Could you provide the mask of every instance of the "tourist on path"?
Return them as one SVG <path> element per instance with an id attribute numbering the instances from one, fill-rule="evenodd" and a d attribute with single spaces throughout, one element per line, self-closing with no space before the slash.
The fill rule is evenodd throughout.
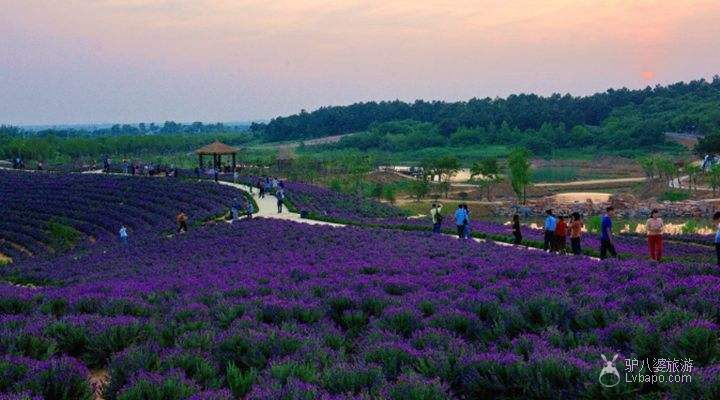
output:
<path id="1" fill-rule="evenodd" d="M 246 203 L 246 210 L 245 208 L 246 215 L 248 219 L 252 219 L 252 215 L 255 210 L 254 209 L 253 201 L 252 200 L 248 200 Z"/>
<path id="2" fill-rule="evenodd" d="M 553 243 L 554 239 L 557 220 L 553 214 L 552 210 L 548 209 L 546 212 L 546 218 L 544 224 L 544 237 L 543 250 L 548 251 L 548 250 L 553 251 L 554 249 Z"/>
<path id="3" fill-rule="evenodd" d="M 465 211 L 466 217 L 464 223 L 463 237 L 466 239 L 470 239 L 471 228 L 470 227 L 470 212 L 466 203 L 462 205 Z"/>
<path id="4" fill-rule="evenodd" d="M 438 203 L 433 203 L 430 212 L 432 220 L 433 225 L 432 232 L 435 233 L 441 233 L 441 229 L 443 217 L 441 213 L 442 208 L 442 204 Z"/>
<path id="5" fill-rule="evenodd" d="M 276 191 L 278 213 L 282 213 L 283 203 L 284 203 L 285 195 L 284 190 L 280 189 Z"/>
<path id="6" fill-rule="evenodd" d="M 514 244 L 518 245 L 522 244 L 522 235 L 519 215 L 518 214 L 514 214 L 512 220 L 512 233 L 514 238 L 513 243 Z"/>
<path id="7" fill-rule="evenodd" d="M 259 198 L 264 198 L 265 194 L 265 187 L 263 183 L 262 179 L 258 178 L 257 182 L 257 186 L 259 190 Z"/>
<path id="8" fill-rule="evenodd" d="M 657 209 L 653 209 L 650 214 L 650 218 L 646 221 L 646 227 L 650 258 L 655 261 L 660 262 L 662 257 L 663 244 L 662 233 L 664 224 L 662 219 L 659 216 L 659 212 Z"/>
<path id="9" fill-rule="evenodd" d="M 580 255 L 582 251 L 581 248 L 581 242 L 582 230 L 584 226 L 581 215 L 577 212 L 574 212 L 572 215 L 570 227 L 571 241 L 571 247 L 573 255 Z"/>
<path id="10" fill-rule="evenodd" d="M 238 220 L 240 211 L 245 209 L 245 208 L 239 199 L 236 197 L 235 199 L 234 197 L 231 207 L 232 222 L 234 222 Z"/>
<path id="11" fill-rule="evenodd" d="M 717 260 L 717 264 L 720 268 L 720 211 L 714 213 L 713 218 L 713 222 L 716 226 L 716 232 L 714 241 L 716 253 Z"/>
<path id="12" fill-rule="evenodd" d="M 465 229 L 465 224 L 467 220 L 467 214 L 462 204 L 459 204 L 456 210 L 454 215 L 457 229 L 457 234 L 459 239 L 462 239 L 464 237 Z"/>
<path id="13" fill-rule="evenodd" d="M 606 208 L 606 213 L 602 216 L 601 220 L 600 235 L 600 259 L 606 259 L 609 252 L 611 257 L 617 257 L 617 253 L 615 249 L 613 241 L 612 228 L 612 218 L 615 212 L 614 207 L 610 206 Z"/>
<path id="14" fill-rule="evenodd" d="M 555 251 L 562 253 L 566 253 L 566 246 L 567 224 L 563 215 L 558 217 L 555 232 Z"/>
<path id="15" fill-rule="evenodd" d="M 124 245 L 128 245 L 128 232 L 125 226 L 121 224 L 121 228 L 119 230 L 119 234 L 120 242 Z"/>
<path id="16" fill-rule="evenodd" d="M 187 223 L 188 219 L 187 215 L 183 212 L 181 212 L 176 216 L 176 220 L 178 224 L 178 228 L 177 231 L 178 233 L 183 232 L 187 232 L 188 228 Z"/>

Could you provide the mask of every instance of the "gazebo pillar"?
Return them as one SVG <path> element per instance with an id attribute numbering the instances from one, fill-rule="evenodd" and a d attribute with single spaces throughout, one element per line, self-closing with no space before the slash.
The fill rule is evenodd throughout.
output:
<path id="1" fill-rule="evenodd" d="M 204 169 L 204 165 L 203 154 L 199 154 L 198 157 L 199 155 L 199 165 L 201 169 Z"/>
<path id="2" fill-rule="evenodd" d="M 236 153 L 232 153 L 232 172 L 234 173 L 236 170 Z"/>

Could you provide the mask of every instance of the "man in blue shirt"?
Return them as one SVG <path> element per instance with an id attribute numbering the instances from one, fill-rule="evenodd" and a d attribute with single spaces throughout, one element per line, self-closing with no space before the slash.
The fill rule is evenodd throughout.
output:
<path id="1" fill-rule="evenodd" d="M 601 245 L 600 248 L 600 258 L 603 259 L 607 258 L 608 251 L 612 257 L 617 257 L 616 251 L 614 247 L 612 236 L 612 218 L 615 214 L 614 207 L 610 206 L 606 208 L 606 213 L 601 217 L 600 238 Z"/>
<path id="2" fill-rule="evenodd" d="M 714 213 L 713 217 L 713 221 L 717 229 L 714 242 L 716 251 L 717 261 L 717 265 L 720 266 L 720 211 Z"/>
<path id="3" fill-rule="evenodd" d="M 548 251 L 546 250 L 555 251 L 554 238 L 557 221 L 551 209 L 548 209 L 546 212 L 547 216 L 545 220 L 544 227 L 544 239 L 543 250 Z"/>
<path id="4" fill-rule="evenodd" d="M 467 216 L 466 211 L 463 207 L 463 204 L 459 204 L 454 214 L 456 223 L 458 237 L 463 240 L 465 231 L 465 226 L 467 222 Z"/>

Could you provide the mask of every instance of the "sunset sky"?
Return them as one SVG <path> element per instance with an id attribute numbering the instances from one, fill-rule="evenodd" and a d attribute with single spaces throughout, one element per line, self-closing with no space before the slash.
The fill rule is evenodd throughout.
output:
<path id="1" fill-rule="evenodd" d="M 612 87 L 641 87 L 720 74 L 720 1 L 640 0 L 583 1 L 579 0 L 470 0 L 466 1 L 388 0 L 0 0 L 0 124 L 44 124 L 159 121 L 243 121 L 269 118 L 328 105 L 337 105 L 369 100 L 465 100 L 473 97 L 500 96 L 521 92 L 589 94 Z"/>

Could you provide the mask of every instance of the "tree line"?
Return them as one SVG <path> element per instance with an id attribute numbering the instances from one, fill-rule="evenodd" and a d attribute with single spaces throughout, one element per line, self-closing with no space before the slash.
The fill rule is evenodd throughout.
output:
<path id="1" fill-rule="evenodd" d="M 639 137 L 638 143 L 643 144 L 657 139 L 659 132 L 672 131 L 711 134 L 719 131 L 720 123 L 717 112 L 720 101 L 720 76 L 715 76 L 711 82 L 703 79 L 635 90 L 624 88 L 580 97 L 556 94 L 545 97 L 532 94 L 512 95 L 506 98 L 475 98 L 468 101 L 450 102 L 418 100 L 412 103 L 399 101 L 365 102 L 344 106 L 323 107 L 312 112 L 302 110 L 299 114 L 275 118 L 267 123 L 253 123 L 249 129 L 269 141 L 294 140 L 365 131 L 369 130 L 373 124 L 399 120 L 411 120 L 432 124 L 441 135 L 448 137 L 462 128 L 479 129 L 493 132 L 503 127 L 507 130 L 524 132 L 541 130 L 543 126 L 563 127 L 565 135 L 571 135 L 577 126 L 589 128 L 591 136 L 595 132 L 592 127 L 604 126 L 601 135 L 612 135 L 611 139 L 604 139 L 609 144 L 620 141 L 628 134 Z M 587 137 L 587 132 L 577 130 L 574 135 Z"/>

